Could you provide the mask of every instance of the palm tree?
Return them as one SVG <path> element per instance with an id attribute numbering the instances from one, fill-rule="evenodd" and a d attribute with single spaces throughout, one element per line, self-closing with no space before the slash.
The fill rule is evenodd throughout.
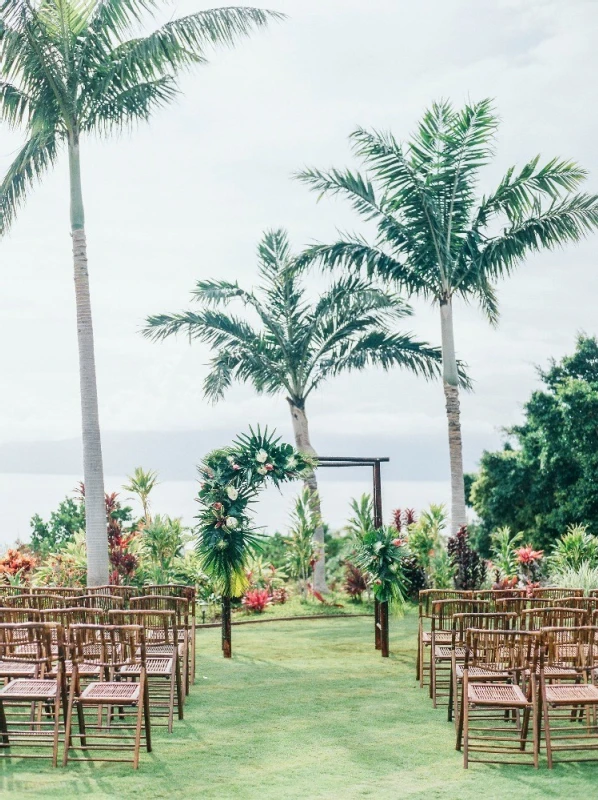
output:
<path id="1" fill-rule="evenodd" d="M 128 477 L 128 483 L 122 486 L 124 490 L 136 494 L 142 504 L 144 519 L 146 526 L 151 523 L 149 496 L 158 483 L 157 476 L 157 472 L 152 470 L 145 470 L 141 467 L 136 467 L 132 475 Z"/>
<path id="2" fill-rule="evenodd" d="M 0 6 L 0 115 L 12 128 L 24 128 L 27 138 L 0 185 L 0 207 L 3 231 L 11 224 L 28 190 L 56 163 L 62 146 L 68 151 L 70 186 L 70 213 L 76 301 L 83 439 L 84 480 L 86 487 L 88 582 L 91 586 L 108 582 L 108 559 L 101 448 L 80 159 L 81 140 L 88 134 L 106 135 L 150 118 L 152 111 L 173 101 L 178 94 L 176 78 L 181 71 L 205 62 L 205 48 L 219 43 L 229 44 L 280 15 L 252 8 L 229 8 L 203 11 L 169 22 L 145 37 L 131 38 L 146 12 L 157 12 L 159 4 L 153 0 L 12 0 Z"/>
<path id="3" fill-rule="evenodd" d="M 302 264 L 317 262 L 330 267 L 340 267 L 390 281 L 408 294 L 424 297 L 440 309 L 443 379 L 448 424 L 452 499 L 451 508 L 453 532 L 466 524 L 458 379 L 453 328 L 453 298 L 477 301 L 492 324 L 497 323 L 498 313 L 495 285 L 499 278 L 509 275 L 528 253 L 576 242 L 598 225 L 598 196 L 574 192 L 587 175 L 575 162 L 553 159 L 541 165 L 539 155 L 518 171 L 510 167 L 494 191 L 482 197 L 475 196 L 480 169 L 491 160 L 498 119 L 488 99 L 456 111 L 447 101 L 432 106 L 423 117 L 415 134 L 407 144 L 399 144 L 391 135 L 359 128 L 350 136 L 356 153 L 363 161 L 369 174 L 334 169 L 326 172 L 309 168 L 296 176 L 320 194 L 345 195 L 358 213 L 377 228 L 372 243 L 359 236 L 347 236 L 333 243 L 313 246 L 303 255 Z"/>
<path id="4" fill-rule="evenodd" d="M 252 385 L 258 393 L 274 395 L 284 392 L 289 406 L 297 450 L 316 455 L 310 439 L 306 400 L 325 380 L 346 371 L 363 369 L 369 365 L 379 365 L 386 369 L 398 365 L 430 379 L 440 374 L 440 350 L 416 340 L 411 334 L 393 332 L 392 325 L 413 312 L 396 294 L 374 287 L 368 279 L 350 276 L 337 280 L 314 301 L 309 298 L 284 231 L 276 230 L 265 234 L 258 248 L 260 287 L 255 291 L 242 289 L 238 284 L 224 281 L 199 281 L 192 296 L 203 307 L 201 311 L 156 315 L 148 318 L 144 334 L 151 339 L 160 340 L 181 331 L 210 345 L 215 354 L 204 387 L 205 396 L 214 401 L 219 400 L 234 380 Z M 320 524 L 314 536 L 320 552 L 314 573 L 314 586 L 319 591 L 325 591 L 324 560 L 324 530 Z M 218 305 L 227 306 L 236 300 L 259 317 L 260 327 L 253 327 L 248 320 L 214 308 Z M 321 519 L 316 476 L 312 473 L 306 481 L 314 500 L 314 514 Z"/>

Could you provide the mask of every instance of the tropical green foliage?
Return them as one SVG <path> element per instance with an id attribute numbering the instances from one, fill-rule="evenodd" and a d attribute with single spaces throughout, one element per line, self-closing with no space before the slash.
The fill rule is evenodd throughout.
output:
<path id="1" fill-rule="evenodd" d="M 382 602 L 392 602 L 398 604 L 402 604 L 407 594 L 408 589 L 403 570 L 403 559 L 407 554 L 407 549 L 404 545 L 404 541 L 398 538 L 395 529 L 389 526 L 383 526 L 380 528 L 367 531 L 357 538 L 355 548 L 354 563 L 363 573 L 367 574 L 375 597 Z"/>
<path id="2" fill-rule="evenodd" d="M 589 562 L 584 561 L 576 568 L 568 567 L 552 572 L 549 577 L 550 584 L 561 588 L 568 588 L 583 589 L 587 595 L 590 591 L 598 589 L 598 567 L 592 566 Z"/>
<path id="3" fill-rule="evenodd" d="M 139 537 L 139 553 L 143 583 L 166 583 L 171 580 L 176 567 L 177 559 L 182 559 L 185 544 L 192 539 L 188 531 L 184 526 L 180 518 L 174 519 L 166 515 L 162 516 L 158 514 L 152 520 L 142 531 Z"/>
<path id="4" fill-rule="evenodd" d="M 308 294 L 304 270 L 298 269 L 285 231 L 277 230 L 266 233 L 258 248 L 259 286 L 256 290 L 245 290 L 235 283 L 219 280 L 199 281 L 192 296 L 200 307 L 199 311 L 155 315 L 148 318 L 144 334 L 153 340 L 160 340 L 180 332 L 210 345 L 214 353 L 210 372 L 204 382 L 204 395 L 215 401 L 221 398 L 234 380 L 251 384 L 258 393 L 276 394 L 284 392 L 293 404 L 303 409 L 307 397 L 325 380 L 346 371 L 360 369 L 372 364 L 386 368 L 401 366 L 429 378 L 439 375 L 440 350 L 415 339 L 412 334 L 395 332 L 395 324 L 412 314 L 410 307 L 395 294 L 374 287 L 370 280 L 348 276 L 336 280 L 313 301 Z M 226 310 L 217 310 L 218 306 L 227 307 L 238 302 L 249 314 L 237 317 Z M 260 326 L 255 328 L 248 320 L 249 315 L 257 316 Z"/>
<path id="5" fill-rule="evenodd" d="M 490 532 L 505 525 L 515 530 L 524 532 L 525 540 L 548 551 L 569 525 L 585 525 L 590 534 L 598 534 L 598 367 L 598 342 L 595 337 L 579 336 L 575 353 L 557 362 L 552 362 L 548 370 L 540 372 L 543 387 L 534 392 L 524 408 L 524 422 L 508 430 L 509 441 L 501 451 L 483 453 L 479 470 L 471 490 L 471 502 L 481 521 L 478 544 L 487 553 Z"/>
<path id="6" fill-rule="evenodd" d="M 491 559 L 493 568 L 499 572 L 501 578 L 512 578 L 518 575 L 519 569 L 519 563 L 517 559 L 517 546 L 521 545 L 524 534 L 521 532 L 514 534 L 508 526 L 504 526 L 491 534 Z"/>
<path id="7" fill-rule="evenodd" d="M 0 49 L 0 114 L 11 127 L 25 130 L 27 140 L 16 156 L 0 187 L 0 197 L 4 228 L 12 221 L 29 188 L 56 162 L 62 144 L 77 145 L 81 135 L 92 133 L 104 135 L 149 119 L 153 111 L 172 102 L 178 95 L 177 75 L 205 62 L 208 51 L 218 44 L 228 45 L 282 15 L 253 8 L 229 8 L 200 11 L 178 19 L 172 19 L 141 37 L 139 33 L 142 24 L 150 23 L 161 11 L 162 3 L 139 0 L 42 0 L 34 4 L 25 0 L 15 0 L 1 6 Z"/>
<path id="8" fill-rule="evenodd" d="M 141 503 L 146 524 L 151 522 L 149 497 L 152 492 L 158 483 L 158 477 L 157 472 L 150 470 L 145 470 L 141 467 L 136 467 L 132 475 L 128 477 L 128 482 L 123 485 L 123 489 L 136 495 Z"/>
<path id="9" fill-rule="evenodd" d="M 56 551 L 68 542 L 73 540 L 77 532 L 85 529 L 85 507 L 81 497 L 76 498 L 66 497 L 59 505 L 56 511 L 51 512 L 49 519 L 45 522 L 38 513 L 31 518 L 30 524 L 32 531 L 29 546 L 37 556 L 44 557 Z"/>
<path id="10" fill-rule="evenodd" d="M 562 537 L 555 544 L 549 558 L 549 567 L 552 572 L 562 573 L 566 570 L 579 570 L 583 564 L 587 564 L 589 568 L 598 568 L 598 537 L 588 533 L 586 526 L 580 525 L 571 525 Z"/>
<path id="11" fill-rule="evenodd" d="M 434 564 L 435 558 L 443 548 L 443 536 L 447 523 L 446 508 L 441 504 L 431 504 L 429 508 L 422 511 L 419 520 L 411 526 L 408 534 L 409 550 L 417 559 L 419 564 L 427 573 L 431 574 L 435 573 Z M 444 564 L 438 561 L 437 566 L 445 570 Z M 445 588 L 438 586 L 437 588 Z"/>
<path id="12" fill-rule="evenodd" d="M 306 594 L 308 581 L 314 564 L 318 557 L 317 548 L 313 540 L 313 536 L 316 529 L 321 522 L 314 503 L 313 495 L 308 488 L 304 488 L 296 500 L 291 520 L 291 526 L 288 538 L 284 539 L 287 549 L 287 557 L 286 564 L 289 575 L 298 581 L 302 594 Z"/>
<path id="13" fill-rule="evenodd" d="M 240 435 L 230 447 L 212 451 L 198 468 L 202 482 L 198 496 L 200 506 L 197 548 L 205 572 L 222 594 L 229 597 L 240 597 L 247 585 L 247 570 L 250 558 L 258 552 L 262 538 L 254 526 L 249 507 L 267 480 L 277 486 L 284 482 L 300 477 L 308 469 L 313 468 L 312 460 L 266 430 L 262 432 L 259 428 L 255 431 L 251 428 L 249 434 Z"/>

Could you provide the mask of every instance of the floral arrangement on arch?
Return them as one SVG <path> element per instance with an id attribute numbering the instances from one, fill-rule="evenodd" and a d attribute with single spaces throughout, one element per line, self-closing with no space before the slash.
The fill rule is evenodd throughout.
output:
<path id="1" fill-rule="evenodd" d="M 276 486 L 303 476 L 314 468 L 314 459 L 283 442 L 266 428 L 262 431 L 258 426 L 257 430 L 249 429 L 249 433 L 238 436 L 231 446 L 211 451 L 198 468 L 201 484 L 197 499 L 200 505 L 197 548 L 205 572 L 225 597 L 240 597 L 248 586 L 247 569 L 250 558 L 259 552 L 261 534 L 254 524 L 250 507 L 265 484 L 269 482 Z"/>
<path id="2" fill-rule="evenodd" d="M 381 602 L 393 602 L 400 605 L 404 602 L 408 587 L 404 572 L 404 557 L 409 554 L 406 540 L 397 531 L 395 527 L 385 526 L 378 529 L 372 529 L 364 532 L 357 537 L 354 561 L 356 566 L 369 576 L 373 592 L 376 599 Z"/>

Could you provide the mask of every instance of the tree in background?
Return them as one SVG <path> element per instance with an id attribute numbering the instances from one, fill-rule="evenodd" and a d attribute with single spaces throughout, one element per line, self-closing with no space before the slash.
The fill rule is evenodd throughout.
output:
<path id="1" fill-rule="evenodd" d="M 157 476 L 157 472 L 152 470 L 145 470 L 141 467 L 136 467 L 132 475 L 128 477 L 128 482 L 123 487 L 124 490 L 134 493 L 138 497 L 143 509 L 144 521 L 146 525 L 151 524 L 150 504 L 149 499 L 151 493 L 158 483 Z"/>
<path id="2" fill-rule="evenodd" d="M 177 75 L 191 67 L 204 63 L 207 48 L 217 44 L 232 45 L 236 40 L 282 15 L 251 8 L 229 8 L 201 11 L 167 23 L 143 38 L 136 35 L 145 16 L 157 14 L 159 2 L 139 0 L 38 0 L 17 0 L 2 4 L 0 12 L 0 117 L 13 128 L 24 129 L 27 138 L 0 186 L 1 229 L 7 230 L 27 192 L 56 162 L 62 147 L 68 152 L 70 191 L 70 225 L 72 238 L 81 398 L 84 480 L 87 490 L 86 530 L 89 586 L 107 583 L 109 565 L 100 431 L 80 156 L 81 140 L 88 134 L 105 136 L 149 119 L 154 110 L 169 104 L 178 96 Z"/>
<path id="3" fill-rule="evenodd" d="M 199 281 L 192 297 L 202 308 L 198 311 L 155 315 L 148 318 L 144 335 L 155 341 L 183 332 L 189 337 L 209 344 L 214 353 L 209 374 L 204 382 L 204 393 L 212 401 L 220 400 L 233 381 L 251 384 L 258 393 L 285 394 L 291 416 L 297 450 L 315 456 L 311 442 L 306 407 L 307 398 L 325 381 L 345 372 L 362 370 L 371 365 L 384 368 L 401 367 L 429 379 L 439 375 L 441 354 L 439 349 L 417 340 L 412 334 L 395 332 L 396 324 L 412 314 L 410 307 L 394 293 L 374 287 L 368 279 L 351 276 L 341 277 L 312 299 L 307 290 L 304 271 L 298 269 L 285 231 L 277 230 L 265 234 L 258 248 L 258 265 L 260 284 L 256 290 L 247 290 L 227 281 Z M 324 529 L 320 523 L 314 537 L 320 554 L 314 574 L 314 588 L 321 592 L 326 590 L 325 574 Z M 260 321 L 259 327 L 254 327 L 246 316 L 235 316 L 227 309 L 235 301 Z M 306 484 L 315 498 L 318 490 L 316 476 L 313 472 L 306 477 Z M 315 500 L 315 511 L 321 519 L 319 499 Z M 224 306 L 225 310 L 219 311 L 213 306 Z"/>
<path id="4" fill-rule="evenodd" d="M 75 533 L 85 529 L 85 506 L 81 498 L 74 498 L 66 497 L 59 505 L 56 511 L 51 512 L 48 521 L 44 521 L 39 514 L 35 514 L 30 521 L 32 531 L 29 545 L 36 556 L 43 558 L 59 549 L 68 542 L 74 539 Z"/>
<path id="5" fill-rule="evenodd" d="M 559 362 L 553 361 L 547 371 L 539 372 L 543 388 L 535 391 L 524 407 L 524 422 L 507 430 L 509 440 L 501 451 L 483 453 L 480 469 L 471 487 L 471 502 L 481 521 L 477 533 L 477 544 L 484 553 L 488 553 L 490 536 L 494 530 L 507 526 L 514 532 L 522 532 L 525 542 L 550 552 L 553 543 L 570 525 L 583 524 L 590 534 L 598 534 L 598 379 L 598 342 L 595 337 L 578 336 L 576 351 Z"/>
<path id="6" fill-rule="evenodd" d="M 453 303 L 456 298 L 478 302 L 491 323 L 497 323 L 498 309 L 495 286 L 498 279 L 508 275 L 530 253 L 578 241 L 598 226 L 598 196 L 573 193 L 586 177 L 586 171 L 573 162 L 553 159 L 542 165 L 536 156 L 518 172 L 510 168 L 494 191 L 483 197 L 477 195 L 479 172 L 493 157 L 498 118 L 487 99 L 456 111 L 447 101 L 433 105 L 424 115 L 413 138 L 403 146 L 392 135 L 358 129 L 350 136 L 357 155 L 362 158 L 369 173 L 364 175 L 348 170 L 305 170 L 297 176 L 320 194 L 345 195 L 365 221 L 376 224 L 377 234 L 371 243 L 360 237 L 346 237 L 333 244 L 313 246 L 303 257 L 303 263 L 317 262 L 390 281 L 409 294 L 424 297 L 439 309 L 441 327 L 443 376 L 449 436 L 451 487 L 451 533 L 466 524 L 458 375 L 453 328 Z"/>

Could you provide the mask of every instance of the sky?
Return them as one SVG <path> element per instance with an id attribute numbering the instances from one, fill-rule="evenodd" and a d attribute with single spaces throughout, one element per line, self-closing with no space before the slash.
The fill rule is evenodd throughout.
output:
<path id="1" fill-rule="evenodd" d="M 201 398 L 209 351 L 180 339 L 154 345 L 139 335 L 147 314 L 187 309 L 190 290 L 199 278 L 229 278 L 251 287 L 256 275 L 256 244 L 266 228 L 286 227 L 295 248 L 332 239 L 338 230 L 363 232 L 363 224 L 342 200 L 318 199 L 291 176 L 302 167 L 356 166 L 346 139 L 356 126 L 391 130 L 398 139 L 407 139 L 425 108 L 434 100 L 447 98 L 457 104 L 492 96 L 501 118 L 495 162 L 483 174 L 481 190 L 491 189 L 507 168 L 538 154 L 574 158 L 590 171 L 587 191 L 598 191 L 595 85 L 598 57 L 595 41 L 598 4 L 592 0 L 460 0 L 271 0 L 270 6 L 289 16 L 230 49 L 215 50 L 208 65 L 183 77 L 177 104 L 157 113 L 151 124 L 104 141 L 86 140 L 81 148 L 101 416 L 108 472 L 123 475 L 140 462 L 173 479 L 194 479 L 193 466 L 210 447 L 225 443 L 250 423 L 267 423 L 289 438 L 292 430 L 284 397 L 257 397 L 249 387 L 234 387 L 224 402 L 212 407 Z M 74 301 L 68 220 L 67 162 L 65 157 L 31 194 L 10 234 L 0 244 L 0 371 L 0 472 L 78 473 L 79 402 Z M 536 367 L 572 351 L 578 331 L 595 334 L 598 281 L 595 237 L 576 247 L 532 257 L 499 287 L 501 323 L 492 329 L 476 307 L 456 303 L 455 332 L 458 355 L 468 364 L 476 389 L 462 400 L 466 468 L 474 469 L 483 449 L 500 445 L 502 428 L 520 420 L 523 404 L 538 383 Z M 392 460 L 387 474 L 403 480 L 447 480 L 448 462 L 442 388 L 398 371 L 371 370 L 330 380 L 311 398 L 308 409 L 315 448 L 327 454 L 386 455 Z M 434 344 L 439 342 L 438 310 L 414 301 L 415 316 L 403 325 Z M 21 140 L 19 135 L 0 128 L 0 171 L 7 169 Z M 192 0 L 168 6 L 167 16 L 181 16 L 210 4 Z M 324 278 L 313 278 L 314 295 Z"/>

